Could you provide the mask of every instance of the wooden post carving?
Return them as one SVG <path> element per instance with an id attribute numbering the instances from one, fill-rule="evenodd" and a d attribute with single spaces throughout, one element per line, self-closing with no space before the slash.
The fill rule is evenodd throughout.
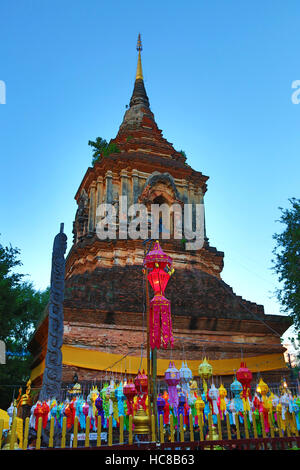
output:
<path id="1" fill-rule="evenodd" d="M 62 356 L 61 349 L 63 341 L 63 310 L 64 290 L 65 268 L 65 260 L 64 255 L 66 251 L 67 243 L 67 237 L 63 232 L 64 224 L 61 224 L 60 231 L 56 236 L 54 240 L 52 256 L 51 282 L 50 289 L 49 312 L 48 340 L 42 388 L 39 397 L 40 400 L 46 400 L 54 398 L 60 399 L 62 370 Z"/>

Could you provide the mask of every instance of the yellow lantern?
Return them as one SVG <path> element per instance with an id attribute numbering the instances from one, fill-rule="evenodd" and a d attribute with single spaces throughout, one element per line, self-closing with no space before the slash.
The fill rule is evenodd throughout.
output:
<path id="1" fill-rule="evenodd" d="M 202 380 L 203 384 L 204 393 L 206 394 L 207 392 L 207 387 L 206 380 L 210 379 L 212 375 L 213 370 L 212 367 L 207 361 L 206 356 L 200 365 L 199 364 L 198 371 L 199 375 Z"/>
<path id="2" fill-rule="evenodd" d="M 195 401 L 195 406 L 197 413 L 197 415 L 200 415 L 203 411 L 205 407 L 205 404 L 201 397 L 202 396 L 198 396 L 196 402 Z"/>
<path id="3" fill-rule="evenodd" d="M 221 384 L 218 390 L 219 390 L 220 404 L 220 408 L 221 416 L 223 419 L 223 414 L 226 410 L 226 401 L 225 399 L 227 395 L 227 391 L 223 385 L 224 384 Z"/>
<path id="4" fill-rule="evenodd" d="M 261 395 L 262 396 L 262 400 L 264 401 L 266 400 L 266 396 L 269 391 L 269 389 L 268 385 L 264 382 L 262 378 L 261 377 L 257 388 L 257 390 Z"/>

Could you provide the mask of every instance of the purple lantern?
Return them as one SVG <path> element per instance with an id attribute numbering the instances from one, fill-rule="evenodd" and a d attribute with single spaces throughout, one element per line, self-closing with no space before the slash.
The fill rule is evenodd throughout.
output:
<path id="1" fill-rule="evenodd" d="M 95 401 L 95 406 L 98 412 L 98 416 L 101 416 L 101 420 L 102 426 L 104 423 L 104 418 L 103 401 L 99 394 Z"/>
<path id="2" fill-rule="evenodd" d="M 184 406 L 186 402 L 186 397 L 185 395 L 181 390 L 178 394 L 178 419 L 180 423 L 180 414 L 182 414 L 184 418 L 184 407 Z"/>
<path id="3" fill-rule="evenodd" d="M 170 406 L 174 407 L 172 408 L 177 408 L 178 404 L 178 399 L 177 388 L 176 388 L 180 381 L 180 374 L 173 361 L 170 361 L 169 367 L 165 372 L 165 380 L 168 386 L 169 400 Z"/>
<path id="4" fill-rule="evenodd" d="M 158 420 L 158 427 L 160 424 L 160 418 L 161 414 L 163 417 L 164 413 L 164 408 L 166 403 L 164 398 L 163 398 L 160 393 L 159 396 L 157 398 L 157 402 Z"/>

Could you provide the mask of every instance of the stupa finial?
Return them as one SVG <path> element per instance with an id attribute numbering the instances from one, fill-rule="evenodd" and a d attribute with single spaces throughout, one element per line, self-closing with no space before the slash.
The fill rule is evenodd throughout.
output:
<path id="1" fill-rule="evenodd" d="M 142 51 L 142 44 L 141 39 L 141 35 L 139 32 L 137 43 L 137 51 Z"/>
<path id="2" fill-rule="evenodd" d="M 142 66 L 141 59 L 142 44 L 141 40 L 141 36 L 139 33 L 137 43 L 138 58 L 137 68 L 136 75 L 136 81 L 137 79 L 141 79 L 143 80 Z"/>

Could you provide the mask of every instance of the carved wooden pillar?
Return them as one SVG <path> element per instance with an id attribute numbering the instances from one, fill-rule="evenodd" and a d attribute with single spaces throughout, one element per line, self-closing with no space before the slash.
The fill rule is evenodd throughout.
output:
<path id="1" fill-rule="evenodd" d="M 42 388 L 39 395 L 39 400 L 46 400 L 54 398 L 61 401 L 62 356 L 61 348 L 63 343 L 64 326 L 63 321 L 64 317 L 63 312 L 64 288 L 65 272 L 65 260 L 64 256 L 67 246 L 67 237 L 63 232 L 64 224 L 61 224 L 60 232 L 55 237 L 53 245 L 52 259 L 51 278 L 48 323 L 48 339 Z"/>

